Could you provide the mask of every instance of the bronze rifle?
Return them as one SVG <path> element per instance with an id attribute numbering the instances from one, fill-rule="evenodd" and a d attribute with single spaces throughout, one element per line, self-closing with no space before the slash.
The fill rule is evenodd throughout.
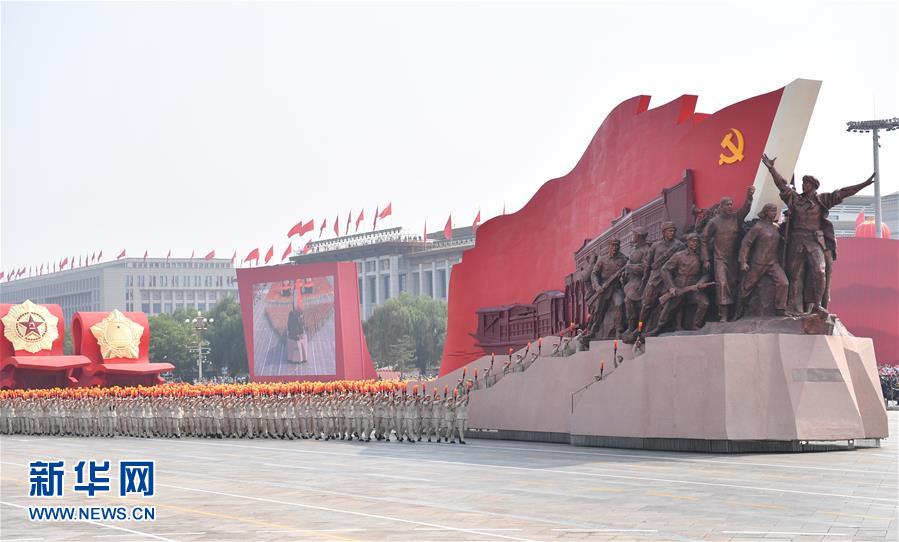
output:
<path id="1" fill-rule="evenodd" d="M 587 306 L 591 306 L 598 297 L 603 292 L 616 280 L 620 278 L 622 274 L 626 271 L 626 264 L 625 264 L 600 286 L 600 290 L 597 290 L 592 293 L 588 297 L 585 301 Z"/>
<path id="2" fill-rule="evenodd" d="M 662 306 L 671 299 L 693 291 L 697 291 L 716 284 L 714 281 L 706 281 L 693 285 L 677 289 L 676 293 L 667 292 L 659 298 L 659 302 Z"/>

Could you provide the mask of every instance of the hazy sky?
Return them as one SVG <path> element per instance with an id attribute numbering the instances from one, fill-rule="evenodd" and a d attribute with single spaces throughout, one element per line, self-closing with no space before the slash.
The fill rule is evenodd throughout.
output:
<path id="1" fill-rule="evenodd" d="M 685 94 L 699 94 L 698 110 L 710 113 L 733 102 L 781 87 L 799 76 L 824 81 L 796 172 L 816 174 L 826 190 L 861 181 L 872 171 L 871 136 L 845 132 L 845 121 L 899 116 L 899 10 L 896 2 L 742 2 L 654 3 L 629 1 L 618 3 L 173 3 L 2 3 L 2 166 L 0 271 L 102 250 L 106 259 L 127 247 L 130 256 L 203 253 L 213 249 L 225 257 L 275 243 L 276 260 L 286 246 L 288 229 L 299 220 L 342 219 L 364 207 L 369 230 L 375 206 L 393 202 L 393 223 L 419 233 L 426 218 L 431 231 L 440 230 L 451 212 L 457 225 L 469 225 L 480 207 L 483 219 L 521 207 L 543 182 L 568 173 L 611 108 L 631 96 L 649 93 L 655 106 Z M 884 134 L 881 161 L 884 194 L 899 190 L 899 132 Z"/>

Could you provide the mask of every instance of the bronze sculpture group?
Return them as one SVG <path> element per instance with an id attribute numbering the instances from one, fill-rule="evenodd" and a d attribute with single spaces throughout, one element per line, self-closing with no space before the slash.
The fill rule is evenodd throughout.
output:
<path id="1" fill-rule="evenodd" d="M 658 334 L 673 326 L 675 330 L 702 328 L 711 307 L 721 322 L 741 319 L 753 296 L 761 306 L 773 307 L 773 316 L 795 316 L 826 311 L 832 263 L 836 260 L 836 243 L 832 224 L 827 218 L 829 209 L 874 182 L 874 174 L 864 182 L 828 193 L 818 194 L 819 181 L 811 176 L 803 176 L 801 193 L 792 187 L 775 169 L 773 159 L 763 155 L 762 162 L 769 171 L 786 207 L 784 224 L 778 225 L 779 208 L 769 202 L 752 222 L 744 222 L 751 207 L 755 189 L 748 186 L 744 203 L 736 210 L 732 198 L 724 196 L 714 210 L 680 241 L 674 222 L 664 222 L 661 227 L 663 237 L 651 245 L 647 244 L 647 230 L 641 226 L 633 229 L 633 249 L 627 257 L 621 253 L 619 239 L 608 240 L 606 254 L 596 259 L 591 268 L 581 275 L 589 308 L 589 325 L 581 340 L 586 342 L 601 335 L 637 339 L 644 324 L 649 328 L 648 335 Z"/>

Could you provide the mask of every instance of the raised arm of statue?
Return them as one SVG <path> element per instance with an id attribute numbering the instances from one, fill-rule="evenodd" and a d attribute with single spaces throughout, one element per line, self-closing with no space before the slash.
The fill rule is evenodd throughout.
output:
<path id="1" fill-rule="evenodd" d="M 753 197 L 755 192 L 755 187 L 751 185 L 747 187 L 746 196 L 744 203 L 741 207 L 737 212 L 738 217 L 740 222 L 744 221 L 750 210 L 753 201 Z"/>
<path id="2" fill-rule="evenodd" d="M 770 158 L 765 154 L 763 154 L 762 161 L 771 174 L 775 184 L 781 193 L 783 193 L 790 189 L 787 182 L 779 173 L 774 166 L 775 158 Z"/>
<path id="3" fill-rule="evenodd" d="M 823 203 L 829 208 L 839 204 L 846 198 L 856 194 L 857 192 L 874 183 L 876 173 L 874 173 L 866 180 L 858 184 L 845 187 L 837 190 L 828 194 L 821 194 Z"/>

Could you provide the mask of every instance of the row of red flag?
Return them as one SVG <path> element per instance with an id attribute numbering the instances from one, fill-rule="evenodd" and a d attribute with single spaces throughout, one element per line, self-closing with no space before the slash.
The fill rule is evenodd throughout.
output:
<path id="1" fill-rule="evenodd" d="M 56 272 L 68 269 L 87 266 L 101 261 L 103 254 L 102 250 L 97 253 L 93 253 L 90 258 L 78 256 L 77 264 L 74 256 L 64 258 L 57 263 L 46 264 L 46 273 Z M 0 280 L 5 279 L 9 281 L 25 276 L 37 276 L 45 274 L 45 264 L 38 266 L 28 266 L 6 272 L 0 270 Z M 301 238 L 307 233 L 314 231 L 314 219 L 307 222 L 300 221 L 290 229 L 287 236 L 291 238 L 296 235 Z M 373 232 L 376 227 L 378 219 L 382 220 L 392 214 L 392 203 L 388 203 L 383 209 L 376 208 L 375 216 L 373 224 Z M 259 248 L 253 248 L 241 262 L 254 262 L 257 266 L 261 257 Z M 452 239 L 452 215 L 450 214 L 444 228 L 444 237 L 447 241 Z M 281 256 L 282 263 L 293 253 L 293 240 L 291 239 Z M 274 257 L 275 246 L 273 243 L 263 257 L 264 264 L 268 264 Z M 479 210 L 472 225 L 473 235 L 480 224 L 481 216 Z M 216 250 L 211 250 L 203 256 L 203 260 L 211 260 L 215 258 Z M 356 230 L 357 232 L 364 218 L 364 209 L 356 219 Z M 301 252 L 306 255 L 311 249 L 311 238 L 304 246 Z M 333 230 L 339 237 L 339 214 L 334 223 Z M 116 257 L 117 261 L 127 257 L 127 250 L 123 249 Z M 345 235 L 349 232 L 352 213 L 347 216 Z M 326 218 L 319 228 L 319 239 L 327 225 Z M 427 241 L 427 222 L 425 223 L 422 241 Z M 231 258 L 232 266 L 235 262 L 237 257 L 236 249 Z M 142 259 L 146 260 L 149 256 L 149 250 L 145 250 Z M 170 248 L 165 259 L 169 260 L 173 254 Z M 197 251 L 192 251 L 190 259 L 194 259 Z"/>
<path id="2" fill-rule="evenodd" d="M 305 222 L 301 221 L 294 225 L 287 233 L 287 237 L 291 239 L 294 235 L 301 237 L 306 234 L 315 230 L 315 221 L 311 219 Z M 383 208 L 376 207 L 372 228 L 372 232 L 376 229 L 378 220 L 382 220 L 392 215 L 392 201 Z M 335 236 L 340 236 L 340 215 L 338 214 L 333 221 L 332 229 L 334 232 Z M 365 218 L 363 209 L 356 218 L 355 223 L 355 229 L 354 233 L 358 232 Z M 327 226 L 327 218 L 322 220 L 318 229 L 318 238 L 321 238 Z M 350 212 L 347 217 L 346 225 L 344 229 L 344 235 L 348 235 L 352 221 L 352 212 Z"/>

